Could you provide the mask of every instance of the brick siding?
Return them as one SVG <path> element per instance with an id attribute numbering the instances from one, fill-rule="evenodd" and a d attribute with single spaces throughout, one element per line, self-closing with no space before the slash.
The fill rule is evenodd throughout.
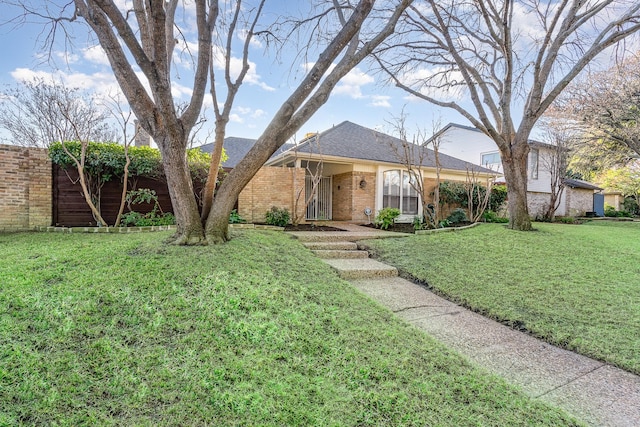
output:
<path id="1" fill-rule="evenodd" d="M 39 148 L 29 148 L 7 145 L 0 145 L 0 231 L 11 231 L 26 230 L 41 226 L 51 226 L 52 216 L 52 169 L 47 150 Z"/>
<path id="2" fill-rule="evenodd" d="M 333 201 L 333 219 L 340 221 L 368 222 L 368 219 L 364 212 L 365 208 L 375 209 L 376 174 L 372 172 L 365 172 L 354 171 L 345 173 L 333 175 L 332 193 Z M 363 181 L 366 183 L 363 188 L 359 185 Z"/>
<path id="3" fill-rule="evenodd" d="M 573 188 L 568 187 L 564 189 L 567 193 L 567 215 L 572 216 L 584 216 L 588 212 L 593 210 L 593 205 L 594 191 L 589 189 Z"/>
<path id="4" fill-rule="evenodd" d="M 302 189 L 297 208 L 299 217 L 304 218 L 304 198 L 305 170 L 300 168 L 262 167 L 240 194 L 238 198 L 238 213 L 246 220 L 253 223 L 265 221 L 265 214 L 272 206 L 289 209 L 289 213 L 293 213 L 297 191 Z"/>

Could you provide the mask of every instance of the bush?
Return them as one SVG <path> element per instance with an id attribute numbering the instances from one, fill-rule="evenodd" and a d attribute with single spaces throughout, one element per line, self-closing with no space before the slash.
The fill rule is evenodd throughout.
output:
<path id="1" fill-rule="evenodd" d="M 452 224 L 456 224 L 469 221 L 465 210 L 461 208 L 457 208 L 452 211 L 452 213 L 447 217 L 447 221 L 448 221 Z"/>
<path id="2" fill-rule="evenodd" d="M 273 205 L 270 210 L 266 212 L 265 216 L 265 220 L 266 224 L 271 225 L 282 227 L 286 226 L 290 220 L 290 214 L 287 208 L 279 208 Z"/>
<path id="3" fill-rule="evenodd" d="M 561 217 L 556 217 L 555 222 L 557 222 L 565 224 L 575 224 L 577 225 L 582 224 L 582 221 L 572 216 L 565 216 Z"/>
<path id="4" fill-rule="evenodd" d="M 414 230 L 421 230 L 425 228 L 425 224 L 420 216 L 415 216 L 412 223 Z"/>
<path id="5" fill-rule="evenodd" d="M 483 215 L 483 218 L 484 222 L 491 223 L 508 223 L 510 219 L 503 217 L 499 216 L 497 213 L 491 210 L 486 210 Z"/>
<path id="6" fill-rule="evenodd" d="M 440 183 L 439 190 L 440 202 L 444 204 L 463 206 L 468 206 L 468 194 L 464 182 L 444 181 Z M 492 186 L 487 209 L 495 211 L 499 211 L 507 199 L 507 190 L 505 185 L 495 185 Z M 473 200 L 474 210 L 478 207 L 486 192 L 486 187 L 477 183 L 473 190 Z"/>
<path id="7" fill-rule="evenodd" d="M 488 209 L 495 212 L 500 211 L 500 209 L 504 204 L 507 198 L 507 190 L 506 185 L 499 184 L 501 185 L 494 185 L 491 189 L 491 193 L 488 205 Z"/>
<path id="8" fill-rule="evenodd" d="M 130 210 L 132 204 L 154 204 L 152 209 L 149 213 L 143 214 L 132 210 L 122 215 L 121 221 L 124 226 L 154 226 L 171 225 L 175 224 L 175 217 L 171 212 L 163 213 L 159 205 L 157 196 L 155 191 L 150 189 L 142 188 L 141 189 L 127 191 L 126 200 Z"/>
<path id="9" fill-rule="evenodd" d="M 246 223 L 246 220 L 239 215 L 236 209 L 233 209 L 231 213 L 229 219 L 229 223 L 231 224 Z"/>
<path id="10" fill-rule="evenodd" d="M 175 216 L 169 212 L 158 215 L 155 211 L 150 212 L 144 215 L 138 212 L 133 211 L 123 214 L 121 221 L 124 226 L 152 226 L 175 225 Z"/>
<path id="11" fill-rule="evenodd" d="M 632 217 L 632 215 L 629 211 L 625 210 L 617 211 L 613 206 L 606 204 L 605 207 L 604 213 L 606 217 Z"/>
<path id="12" fill-rule="evenodd" d="M 389 207 L 381 209 L 375 219 L 375 225 L 384 230 L 387 230 L 390 226 L 394 224 L 395 220 L 400 214 L 400 210 L 396 208 L 389 208 Z"/>

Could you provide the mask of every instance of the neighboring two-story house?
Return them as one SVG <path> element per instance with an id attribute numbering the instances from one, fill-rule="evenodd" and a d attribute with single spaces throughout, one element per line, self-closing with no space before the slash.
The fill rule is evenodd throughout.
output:
<path id="1" fill-rule="evenodd" d="M 441 153 L 461 159 L 465 161 L 491 169 L 502 175 L 503 169 L 498 148 L 492 139 L 476 128 L 457 124 L 449 123 L 435 134 L 432 139 L 437 137 Z M 529 214 L 533 217 L 540 216 L 549 204 L 551 191 L 551 183 L 550 160 L 554 153 L 554 146 L 537 141 L 529 140 L 530 150 L 528 158 L 527 182 Z M 600 215 L 604 215 L 604 206 L 600 188 L 588 182 L 574 179 L 564 179 L 565 189 L 562 194 L 556 215 L 561 216 L 581 216 L 589 212 L 596 212 Z"/>

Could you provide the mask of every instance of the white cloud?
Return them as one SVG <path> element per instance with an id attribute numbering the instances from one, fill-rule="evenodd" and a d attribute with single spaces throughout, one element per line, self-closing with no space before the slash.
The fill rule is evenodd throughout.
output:
<path id="1" fill-rule="evenodd" d="M 431 69 L 421 68 L 405 74 L 399 77 L 402 83 L 415 89 L 426 96 L 438 99 L 460 100 L 464 99 L 466 87 L 463 83 L 464 79 L 459 71 L 453 71 L 443 68 L 433 68 Z M 413 100 L 417 97 L 410 95 L 407 99 Z M 427 81 L 428 85 L 424 86 Z"/>
<path id="2" fill-rule="evenodd" d="M 260 109 L 256 109 L 251 115 L 251 118 L 258 119 L 256 118 L 260 118 L 266 115 L 266 113 L 264 110 Z"/>
<path id="3" fill-rule="evenodd" d="M 237 123 L 244 123 L 245 118 L 256 119 L 263 117 L 267 113 L 261 109 L 254 109 L 250 107 L 245 107 L 239 106 L 234 108 L 234 115 Z M 230 119 L 231 121 L 231 116 Z"/>
<path id="4" fill-rule="evenodd" d="M 341 94 L 349 96 L 354 99 L 358 99 L 363 98 L 361 87 L 374 82 L 374 78 L 371 76 L 363 72 L 359 68 L 355 68 L 344 76 L 334 90 L 334 94 Z"/>
<path id="5" fill-rule="evenodd" d="M 229 115 L 229 118 L 230 122 L 239 123 L 244 123 L 244 119 L 237 114 L 233 113 Z"/>
<path id="6" fill-rule="evenodd" d="M 54 56 L 65 62 L 63 63 L 67 65 L 76 63 L 79 59 L 79 56 L 68 51 L 56 51 L 55 53 L 54 51 Z"/>
<path id="7" fill-rule="evenodd" d="M 171 88 L 172 96 L 175 98 L 189 97 L 191 96 L 193 92 L 192 88 L 182 85 L 179 84 L 174 81 L 173 80 Z"/>
<path id="8" fill-rule="evenodd" d="M 92 63 L 100 65 L 105 65 L 109 66 L 110 64 L 105 52 L 100 45 L 98 45 L 84 49 L 82 53 L 84 59 Z"/>
<path id="9" fill-rule="evenodd" d="M 254 85 L 258 86 L 264 90 L 271 92 L 276 90 L 264 82 L 261 77 L 257 72 L 257 67 L 255 63 L 251 61 L 248 61 L 249 68 L 243 81 L 250 85 Z M 225 50 L 218 46 L 214 46 L 213 51 L 213 60 L 215 69 L 220 70 L 225 70 Z M 235 80 L 242 70 L 243 62 L 241 58 L 235 57 L 231 57 L 229 65 L 230 67 L 230 73 L 232 80 Z"/>
<path id="10" fill-rule="evenodd" d="M 245 41 L 248 33 L 248 29 L 242 29 L 238 31 L 237 30 L 236 35 L 240 41 L 244 44 Z M 263 47 L 263 43 L 258 39 L 255 36 L 251 38 L 250 42 L 250 46 L 254 48 L 262 49 Z"/>
<path id="11" fill-rule="evenodd" d="M 68 73 L 60 71 L 53 72 L 37 71 L 25 68 L 18 68 L 11 72 L 11 76 L 18 81 L 32 81 L 37 79 L 52 83 L 55 82 L 60 82 L 69 87 L 105 93 L 114 88 L 119 88 L 113 74 L 99 72 L 91 74 L 81 73 L 76 72 Z"/>
<path id="12" fill-rule="evenodd" d="M 381 107 L 388 108 L 392 107 L 389 101 L 391 98 L 390 96 L 380 95 L 373 95 L 370 97 L 371 101 L 369 105 L 376 107 Z"/>

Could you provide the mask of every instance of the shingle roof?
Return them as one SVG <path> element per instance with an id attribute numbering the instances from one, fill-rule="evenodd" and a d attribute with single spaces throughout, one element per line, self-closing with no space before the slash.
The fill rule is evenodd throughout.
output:
<path id="1" fill-rule="evenodd" d="M 234 168 L 247 153 L 257 140 L 253 139 L 235 137 L 227 137 L 224 141 L 223 146 L 228 157 L 228 159 L 221 165 L 226 168 Z M 202 152 L 211 153 L 213 149 L 213 143 L 209 143 L 198 147 Z M 292 146 L 289 144 L 285 144 L 273 155 L 276 156 L 287 150 Z"/>
<path id="2" fill-rule="evenodd" d="M 303 141 L 289 152 L 295 150 L 299 153 L 310 153 L 318 155 L 334 156 L 357 160 L 366 160 L 401 164 L 402 162 L 394 150 L 394 146 L 402 152 L 402 140 L 356 124 L 348 121 L 344 121 L 328 130 L 322 132 Z M 440 166 L 444 169 L 464 171 L 468 169 L 485 172 L 492 172 L 492 171 L 450 156 L 440 153 Z M 428 153 L 421 166 L 430 167 L 435 167 L 435 156 L 432 150 L 428 150 Z"/>
<path id="3" fill-rule="evenodd" d="M 602 190 L 602 188 L 595 185 L 586 181 L 575 179 L 564 179 L 564 183 L 568 186 L 574 188 L 579 188 L 593 190 Z"/>

